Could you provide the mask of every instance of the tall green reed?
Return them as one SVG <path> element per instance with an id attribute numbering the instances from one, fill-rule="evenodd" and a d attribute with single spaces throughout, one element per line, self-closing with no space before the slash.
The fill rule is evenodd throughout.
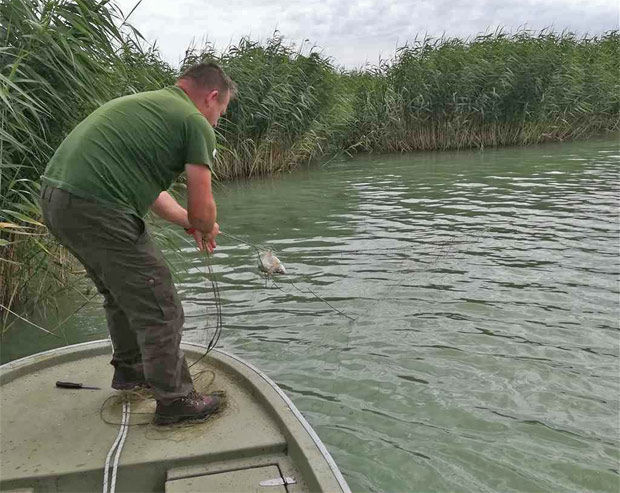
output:
<path id="1" fill-rule="evenodd" d="M 351 74 L 350 87 L 355 95 L 355 126 L 349 135 L 351 141 L 360 142 L 360 149 L 367 151 L 404 151 L 528 144 L 551 140 L 557 141 L 585 137 L 618 128 L 620 87 L 619 82 L 620 39 L 618 31 L 611 31 L 599 37 L 579 37 L 569 32 L 562 33 L 521 31 L 513 34 L 498 31 L 465 41 L 454 38 L 425 38 L 417 40 L 399 49 L 394 59 L 378 67 L 371 78 L 367 72 Z"/>
<path id="2" fill-rule="evenodd" d="M 19 300 L 30 306 L 43 305 L 60 289 L 71 289 L 75 267 L 70 258 L 46 232 L 41 222 L 38 200 L 38 178 L 60 141 L 81 119 L 105 101 L 127 93 L 160 87 L 174 81 L 175 72 L 163 63 L 154 49 L 144 49 L 139 33 L 126 23 L 114 5 L 104 1 L 86 0 L 13 0 L 0 4 L 0 138 L 0 304 L 8 308 Z M 0 310 L 1 319 L 5 322 L 7 313 Z"/>

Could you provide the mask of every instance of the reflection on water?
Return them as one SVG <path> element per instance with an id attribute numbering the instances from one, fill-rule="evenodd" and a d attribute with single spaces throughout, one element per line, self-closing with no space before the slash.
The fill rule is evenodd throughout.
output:
<path id="1" fill-rule="evenodd" d="M 213 266 L 221 293 L 224 327 L 220 345 L 259 366 L 285 389 L 330 449 L 354 491 L 573 491 L 590 490 L 617 491 L 619 483 L 619 225 L 618 147 L 614 142 L 593 142 L 496 151 L 365 157 L 270 180 L 221 185 L 216 192 L 222 229 L 249 242 L 272 248 L 290 273 L 274 283 L 259 276 L 254 249 L 221 236 Z M 186 340 L 208 342 L 215 319 L 210 283 L 205 279 L 205 260 L 188 245 L 182 261 L 176 260 L 187 319 Z M 89 307 L 75 327 L 96 326 L 98 335 L 104 330 L 102 313 Z M 348 320 L 314 297 L 312 291 L 356 320 Z"/>

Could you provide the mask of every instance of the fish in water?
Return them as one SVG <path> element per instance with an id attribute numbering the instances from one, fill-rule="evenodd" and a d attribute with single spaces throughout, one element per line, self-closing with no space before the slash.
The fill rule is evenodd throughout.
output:
<path id="1" fill-rule="evenodd" d="M 260 253 L 258 266 L 260 270 L 264 272 L 268 275 L 276 274 L 286 274 L 285 268 L 279 259 L 274 255 L 273 255 L 272 251 L 268 250 Z"/>

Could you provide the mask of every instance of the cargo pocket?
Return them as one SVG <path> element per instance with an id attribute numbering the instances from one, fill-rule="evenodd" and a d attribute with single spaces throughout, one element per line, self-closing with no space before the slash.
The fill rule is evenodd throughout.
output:
<path id="1" fill-rule="evenodd" d="M 163 319 L 167 321 L 176 319 L 182 309 L 179 301 L 173 286 L 153 278 L 150 278 L 146 281 L 154 296 L 156 302 L 161 312 Z"/>

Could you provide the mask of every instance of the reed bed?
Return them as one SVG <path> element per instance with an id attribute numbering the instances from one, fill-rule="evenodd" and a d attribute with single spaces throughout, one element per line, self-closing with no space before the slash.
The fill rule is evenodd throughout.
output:
<path id="1" fill-rule="evenodd" d="M 511 34 L 499 31 L 464 41 L 456 38 L 420 39 L 399 49 L 395 57 L 370 73 L 360 71 L 350 74 L 350 89 L 354 95 L 354 124 L 347 136 L 349 145 L 356 144 L 361 151 L 408 151 L 529 144 L 583 138 L 602 133 L 617 130 L 620 107 L 620 39 L 618 31 L 612 31 L 598 37 L 580 37 L 568 32 L 558 34 L 547 31 L 536 33 L 525 31 Z"/>
<path id="2" fill-rule="evenodd" d="M 8 308 L 20 302 L 22 310 L 43 306 L 61 290 L 73 289 L 78 267 L 42 227 L 38 202 L 38 178 L 59 142 L 84 116 L 105 101 L 126 94 L 170 85 L 185 66 L 206 60 L 219 62 L 239 86 L 239 95 L 218 128 L 220 146 L 215 174 L 221 180 L 288 172 L 303 163 L 344 153 L 407 151 L 517 145 L 582 138 L 618 130 L 620 110 L 620 36 L 617 30 L 593 37 L 547 31 L 507 33 L 499 31 L 465 40 L 453 38 L 419 38 L 400 48 L 392 59 L 356 70 L 343 70 L 313 47 L 300 48 L 286 42 L 277 32 L 262 43 L 246 38 L 220 52 L 211 45 L 188 48 L 183 64 L 177 71 L 162 61 L 156 49 L 148 46 L 112 2 L 92 0 L 15 0 L 0 3 L 0 221 L 0 304 Z M 3 324 L 8 319 L 0 307 Z"/>
<path id="3" fill-rule="evenodd" d="M 105 101 L 127 93 L 161 87 L 174 81 L 176 73 L 160 60 L 156 50 L 143 48 L 139 34 L 123 21 L 121 14 L 113 5 L 93 0 L 70 1 L 66 0 L 13 0 L 0 3 L 0 123 L 0 304 L 10 309 L 18 300 L 28 307 L 44 306 L 58 294 L 59 290 L 74 289 L 75 275 L 81 268 L 47 233 L 42 224 L 38 201 L 39 177 L 57 146 L 68 132 L 85 116 Z M 9 312 L 0 308 L 0 318 L 4 327 Z"/>
<path id="4" fill-rule="evenodd" d="M 292 169 L 299 163 L 325 154 L 325 147 L 331 141 L 333 132 L 343 131 L 351 115 L 346 106 L 346 96 L 341 74 L 335 71 L 329 60 L 312 50 L 305 54 L 284 42 L 276 32 L 272 38 L 262 43 L 243 38 L 237 45 L 228 47 L 223 53 L 218 54 L 213 46 L 208 44 L 201 49 L 191 48 L 186 54 L 183 67 L 202 61 L 214 61 L 220 64 L 238 85 L 238 98 L 231 103 L 227 114 L 220 122 L 218 129 L 220 145 L 216 172 L 219 179 L 226 179 L 271 174 Z"/>

